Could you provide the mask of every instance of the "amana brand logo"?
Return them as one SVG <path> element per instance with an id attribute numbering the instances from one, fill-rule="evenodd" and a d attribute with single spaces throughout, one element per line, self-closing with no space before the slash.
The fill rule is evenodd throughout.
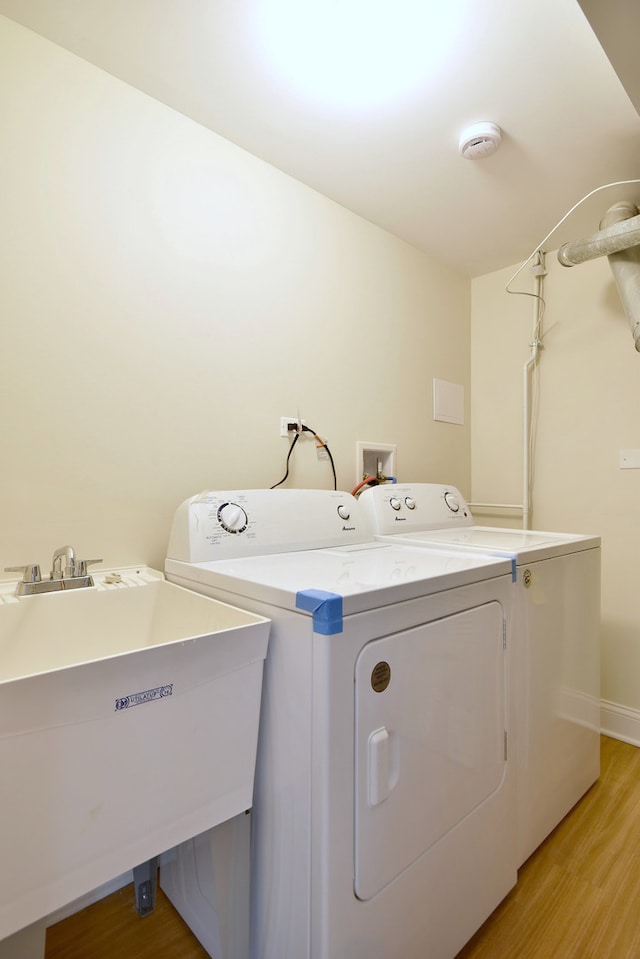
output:
<path id="1" fill-rule="evenodd" d="M 355 531 L 355 527 L 348 527 L 343 525 L 342 530 L 345 531 Z"/>

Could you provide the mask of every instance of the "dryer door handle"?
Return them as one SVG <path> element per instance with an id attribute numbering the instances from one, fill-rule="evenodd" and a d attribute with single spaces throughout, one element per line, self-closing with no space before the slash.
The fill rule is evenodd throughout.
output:
<path id="1" fill-rule="evenodd" d="M 381 727 L 370 734 L 368 742 L 368 805 L 372 808 L 387 799 L 397 782 L 398 777 L 396 764 L 393 760 L 393 750 L 392 735 L 386 727 Z"/>

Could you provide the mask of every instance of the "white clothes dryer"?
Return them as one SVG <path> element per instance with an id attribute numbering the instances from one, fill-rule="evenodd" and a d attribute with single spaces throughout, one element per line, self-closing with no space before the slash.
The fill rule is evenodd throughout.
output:
<path id="1" fill-rule="evenodd" d="M 205 492 L 186 501 L 176 513 L 165 566 L 168 580 L 268 616 L 272 622 L 265 672 L 252 819 L 252 959 L 452 959 L 516 882 L 515 779 L 508 751 L 511 716 L 509 635 L 514 594 L 510 559 L 374 542 L 359 502 L 348 493 L 313 490 Z"/>
<path id="2" fill-rule="evenodd" d="M 517 739 L 516 760 L 518 784 L 518 866 L 526 860 L 600 775 L 600 538 L 595 536 L 477 526 L 467 504 L 456 487 L 433 484 L 400 484 L 366 489 L 359 498 L 378 539 L 429 548 L 466 549 L 469 553 L 511 557 L 516 581 L 516 665 L 515 684 Z"/>

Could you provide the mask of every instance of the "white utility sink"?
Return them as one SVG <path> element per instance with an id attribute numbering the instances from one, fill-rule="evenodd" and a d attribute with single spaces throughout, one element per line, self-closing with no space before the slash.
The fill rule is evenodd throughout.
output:
<path id="1" fill-rule="evenodd" d="M 94 587 L 17 598 L 14 583 L 0 583 L 0 940 L 163 851 L 251 807 L 263 671 L 270 621 L 168 583 L 157 570 L 133 568 L 93 574 Z"/>

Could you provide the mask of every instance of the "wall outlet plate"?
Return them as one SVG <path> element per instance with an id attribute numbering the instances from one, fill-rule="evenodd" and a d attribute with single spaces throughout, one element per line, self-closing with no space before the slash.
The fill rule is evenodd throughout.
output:
<path id="1" fill-rule="evenodd" d="M 280 421 L 280 436 L 285 437 L 294 436 L 293 431 L 288 431 L 288 424 L 293 423 L 299 423 L 302 425 L 306 425 L 304 420 L 295 415 L 296 416 L 281 416 Z"/>
<path id="2" fill-rule="evenodd" d="M 619 451 L 619 469 L 640 469 L 640 449 L 626 449 Z"/>

